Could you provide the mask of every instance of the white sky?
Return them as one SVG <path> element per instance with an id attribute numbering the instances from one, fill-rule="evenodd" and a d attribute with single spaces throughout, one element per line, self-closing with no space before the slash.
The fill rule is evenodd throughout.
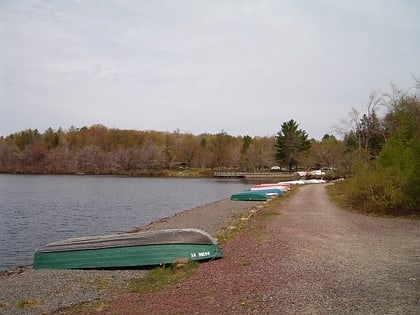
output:
<path id="1" fill-rule="evenodd" d="M 295 119 L 311 138 L 321 139 L 324 134 L 333 132 L 333 126 L 348 117 L 352 107 L 361 111 L 368 101 L 370 92 L 391 92 L 391 81 L 404 90 L 414 85 L 412 75 L 420 76 L 420 1 L 414 0 L 253 0 L 149 0 L 0 0 L 0 135 L 4 136 L 29 128 L 45 131 L 48 127 L 64 129 L 102 124 L 110 128 L 190 132 L 194 134 L 226 132 L 231 135 L 270 136 L 276 134 L 284 121 Z"/>

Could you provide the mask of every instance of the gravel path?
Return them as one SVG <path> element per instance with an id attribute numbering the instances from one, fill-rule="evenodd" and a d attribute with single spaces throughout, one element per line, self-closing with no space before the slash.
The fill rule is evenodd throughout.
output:
<path id="1" fill-rule="evenodd" d="M 117 291 L 126 291 L 124 284 L 130 279 L 142 277 L 147 271 L 143 269 L 115 270 L 34 270 L 28 266 L 0 276 L 0 314 L 14 315 L 35 314 L 50 314 L 65 309 L 69 306 L 92 302 L 101 299 L 109 299 L 109 295 Z M 184 211 L 177 215 L 163 219 L 144 228 L 146 229 L 183 228 L 193 227 L 202 229 L 214 235 L 228 226 L 228 223 L 236 217 L 247 213 L 252 209 L 262 204 L 262 202 L 237 202 L 226 199 Z"/>
<path id="2" fill-rule="evenodd" d="M 420 314 L 420 221 L 369 217 L 344 211 L 330 203 L 324 189 L 326 185 L 311 185 L 302 187 L 289 199 L 275 204 L 279 214 L 268 220 L 252 220 L 247 231 L 223 246 L 225 258 L 201 265 L 190 278 L 177 285 L 169 286 L 161 291 L 141 296 L 124 292 L 114 298 L 104 310 L 92 314 L 382 314 Z"/>

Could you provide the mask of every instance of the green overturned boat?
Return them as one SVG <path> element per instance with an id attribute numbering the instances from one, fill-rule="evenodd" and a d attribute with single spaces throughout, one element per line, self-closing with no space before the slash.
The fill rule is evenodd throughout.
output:
<path id="1" fill-rule="evenodd" d="M 49 268 L 54 269 L 82 269 L 105 268 L 119 268 L 170 264 L 180 259 L 194 261 L 215 259 L 224 256 L 216 240 L 206 232 L 199 229 L 187 228 L 189 229 L 172 229 L 131 233 L 86 237 L 73 238 L 48 244 L 35 252 L 33 267 L 35 269 Z"/>
<path id="2" fill-rule="evenodd" d="M 240 201 L 267 201 L 270 197 L 265 194 L 264 192 L 254 191 L 245 191 L 237 193 L 231 195 L 231 200 Z"/>

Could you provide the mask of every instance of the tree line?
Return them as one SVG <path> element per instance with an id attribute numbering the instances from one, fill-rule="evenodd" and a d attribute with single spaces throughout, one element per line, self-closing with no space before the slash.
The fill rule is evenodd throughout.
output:
<path id="1" fill-rule="evenodd" d="M 100 125 L 78 128 L 72 127 L 67 130 L 49 128 L 42 133 L 35 129 L 28 129 L 0 138 L 0 173 L 46 174 L 161 175 L 163 170 L 194 168 L 201 170 L 202 176 L 208 176 L 219 170 L 229 170 L 253 172 L 270 171 L 272 166 L 280 166 L 283 171 L 306 170 L 312 168 L 322 168 L 332 170 L 337 174 L 343 175 L 351 172 L 354 158 L 360 155 L 362 151 L 368 151 L 372 154 L 378 153 L 378 143 L 384 143 L 375 139 L 386 130 L 378 131 L 378 119 L 373 111 L 368 116 L 364 115 L 356 120 L 355 129 L 346 130 L 343 140 L 339 140 L 333 135 L 327 134 L 320 140 L 310 139 L 306 131 L 300 128 L 298 123 L 292 119 L 281 124 L 281 128 L 275 136 L 255 137 L 247 136 L 232 136 L 223 131 L 216 134 L 201 134 L 181 133 L 178 129 L 172 132 L 121 130 Z"/>
<path id="2" fill-rule="evenodd" d="M 1 172 L 18 173 L 37 173 L 60 174 L 82 173 L 91 174 L 137 174 L 149 170 L 170 169 L 178 167 L 202 168 L 200 169 L 230 167 L 261 168 L 272 163 L 271 154 L 261 148 L 270 148 L 269 138 L 253 138 L 251 142 L 249 137 L 233 137 L 224 132 L 213 135 L 209 134 L 204 134 L 197 136 L 190 134 L 182 134 L 178 131 L 170 132 L 144 131 L 110 129 L 101 125 L 78 128 L 73 127 L 68 130 L 54 130 L 50 128 L 41 134 L 38 130 L 28 129 L 0 139 L 0 168 Z"/>
<path id="3" fill-rule="evenodd" d="M 293 119 L 282 124 L 292 130 L 283 129 L 275 136 L 258 137 L 244 136 L 232 136 L 223 131 L 219 133 L 194 135 L 189 133 L 181 133 L 177 130 L 170 132 L 146 131 L 111 129 L 101 125 L 80 128 L 72 127 L 67 130 L 49 128 L 43 132 L 33 129 L 28 129 L 0 138 L 0 172 L 7 173 L 70 174 L 117 174 L 126 175 L 159 174 L 160 169 L 193 168 L 202 170 L 203 174 L 209 170 L 230 170 L 256 172 L 261 171 L 269 171 L 271 166 L 278 165 L 288 170 L 302 168 L 326 166 L 343 169 L 344 151 L 342 143 L 333 136 L 326 135 L 322 141 L 308 140 L 307 135 Z M 299 144 L 292 140 L 294 132 L 304 133 L 304 145 L 301 149 Z M 289 139 L 281 142 L 281 137 Z M 282 149 L 284 154 L 277 152 Z"/>

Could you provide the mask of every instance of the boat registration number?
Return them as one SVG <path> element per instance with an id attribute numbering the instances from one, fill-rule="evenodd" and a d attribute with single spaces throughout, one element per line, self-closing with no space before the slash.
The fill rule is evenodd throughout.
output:
<path id="1" fill-rule="evenodd" d="M 206 257 L 211 256 L 211 255 L 210 251 L 203 251 L 205 252 L 191 253 L 191 258 L 195 258 L 200 257 L 200 258 L 202 257 Z"/>

